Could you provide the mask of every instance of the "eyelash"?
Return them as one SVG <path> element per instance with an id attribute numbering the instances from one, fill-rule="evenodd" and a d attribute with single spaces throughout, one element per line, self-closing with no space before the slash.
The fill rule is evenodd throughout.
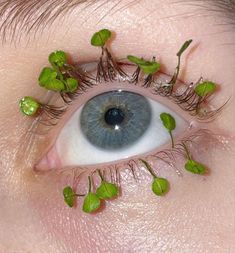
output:
<path id="1" fill-rule="evenodd" d="M 91 177 L 100 171 L 103 173 L 104 177 L 119 186 L 121 185 L 121 177 L 120 173 L 122 169 L 127 169 L 135 180 L 138 181 L 138 175 L 142 166 L 141 162 L 141 158 L 151 165 L 155 164 L 156 161 L 160 161 L 175 171 L 176 175 L 182 177 L 182 170 L 177 167 L 177 163 L 178 159 L 186 157 L 186 152 L 184 146 L 185 144 L 188 150 L 192 156 L 197 156 L 191 151 L 196 149 L 200 149 L 201 142 L 206 140 L 207 144 L 212 145 L 221 145 L 218 137 L 211 131 L 207 129 L 198 129 L 193 133 L 177 141 L 174 148 L 167 148 L 163 150 L 140 156 L 124 161 L 118 164 L 114 163 L 110 165 L 94 166 L 97 168 L 91 169 L 91 167 L 82 166 L 65 167 L 60 169 L 59 172 L 60 175 L 72 175 L 72 182 L 69 182 L 70 185 L 73 185 L 74 189 L 78 189 L 78 183 L 83 175 L 91 176 Z M 156 165 L 152 166 L 154 173 L 158 170 Z"/>
<path id="2" fill-rule="evenodd" d="M 109 51 L 105 48 L 101 55 L 97 68 L 97 74 L 96 78 L 81 69 L 81 65 L 64 65 L 68 68 L 63 74 L 68 77 L 76 78 L 79 82 L 79 86 L 77 91 L 64 93 L 60 91 L 60 95 L 65 105 L 65 106 L 58 107 L 47 104 L 44 106 L 48 109 L 43 111 L 44 115 L 40 115 L 38 122 L 44 125 L 51 126 L 56 125 L 59 119 L 65 114 L 67 107 L 81 95 L 85 93 L 90 89 L 102 82 L 112 82 L 116 80 L 129 83 L 134 85 L 138 85 L 151 90 L 153 95 L 165 97 L 177 104 L 182 110 L 187 111 L 191 115 L 202 121 L 207 121 L 211 120 L 220 112 L 227 102 L 217 109 L 207 111 L 206 104 L 205 103 L 212 94 L 202 97 L 198 96 L 194 89 L 202 80 L 202 77 L 194 84 L 187 85 L 185 90 L 180 93 L 177 88 L 176 91 L 168 89 L 166 80 L 165 84 L 155 79 L 155 76 L 148 77 L 144 79 L 140 79 L 140 69 L 138 66 L 132 75 L 128 75 L 120 66 L 133 66 L 132 64 L 124 62 L 115 61 Z M 106 66 L 104 66 L 103 62 L 106 62 Z M 107 56 L 103 58 L 105 54 Z M 144 81 L 144 83 L 139 83 Z"/>

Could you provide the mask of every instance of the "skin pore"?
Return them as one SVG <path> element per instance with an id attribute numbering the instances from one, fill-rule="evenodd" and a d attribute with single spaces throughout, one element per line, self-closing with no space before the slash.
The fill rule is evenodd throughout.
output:
<path id="1" fill-rule="evenodd" d="M 42 12 L 40 8 L 33 8 L 36 16 L 20 21 L 24 16 L 6 24 L 6 29 L 1 29 L 3 43 L 0 49 L 1 92 L 0 97 L 0 201 L 0 252 L 68 253 L 83 252 L 235 252 L 234 238 L 235 228 L 235 188 L 234 155 L 235 151 L 234 110 L 235 33 L 232 21 L 235 15 L 232 11 L 233 3 L 221 1 L 180 1 L 124 0 L 122 1 L 92 1 L 74 5 L 57 18 L 52 18 L 53 22 L 36 21 Z M 90 46 L 90 39 L 94 32 L 106 27 L 116 33 L 111 48 L 113 54 L 119 58 L 134 55 L 148 59 L 156 56 L 162 64 L 164 73 L 172 74 L 176 65 L 176 53 L 184 41 L 193 38 L 193 46 L 185 55 L 182 61 L 182 71 L 179 79 L 186 83 L 195 82 L 202 76 L 219 84 L 221 88 L 212 102 L 217 108 L 230 98 L 229 104 L 214 121 L 204 125 L 219 134 L 222 145 L 207 146 L 207 142 L 202 144 L 204 151 L 200 155 L 200 160 L 210 168 L 210 174 L 205 177 L 199 177 L 185 172 L 183 177 L 178 177 L 174 171 L 160 169 L 161 173 L 171 181 L 170 192 L 166 197 L 160 199 L 153 195 L 149 186 L 152 180 L 148 173 L 140 172 L 140 179 L 138 183 L 126 172 L 122 172 L 122 194 L 117 200 L 107 203 L 102 212 L 92 215 L 82 213 L 81 208 L 82 201 L 78 200 L 77 207 L 71 210 L 64 204 L 61 192 L 65 179 L 56 174 L 37 175 L 32 168 L 54 141 L 65 123 L 66 119 L 47 135 L 41 138 L 25 159 L 23 136 L 32 122 L 21 115 L 18 109 L 18 102 L 23 96 L 30 95 L 40 99 L 47 93 L 37 85 L 38 76 L 43 66 L 47 65 L 47 57 L 52 51 L 61 50 L 68 52 L 74 61 L 89 62 L 96 60 L 100 56 L 100 51 Z M 62 1 L 63 7 L 58 6 L 54 11 L 61 12 L 67 5 L 66 1 Z M 7 19 L 8 12 L 1 12 L 1 24 Z M 86 185 L 81 184 L 80 192 L 84 193 Z M 36 23 L 29 32 L 30 24 Z M 11 37 L 15 28 L 15 38 Z M 45 4 L 53 1 L 41 1 Z"/>

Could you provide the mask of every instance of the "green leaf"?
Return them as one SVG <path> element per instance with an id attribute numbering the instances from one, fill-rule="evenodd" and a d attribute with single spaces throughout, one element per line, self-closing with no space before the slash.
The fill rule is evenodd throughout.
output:
<path id="1" fill-rule="evenodd" d="M 186 163 L 185 165 L 185 169 L 190 172 L 196 174 L 204 174 L 206 170 L 205 166 L 193 160 L 189 159 Z"/>
<path id="2" fill-rule="evenodd" d="M 63 51 L 54 51 L 56 52 L 52 52 L 49 56 L 49 62 L 52 64 L 54 64 L 59 67 L 65 66 L 64 65 L 67 61 L 67 57 L 65 52 Z"/>
<path id="3" fill-rule="evenodd" d="M 152 74 L 152 75 L 159 71 L 160 69 L 160 64 L 157 62 L 146 62 L 146 64 L 144 65 L 141 64 L 139 65 L 143 72 L 148 75 L 148 74 Z"/>
<path id="4" fill-rule="evenodd" d="M 100 207 L 101 203 L 100 199 L 99 198 L 95 193 L 89 192 L 85 198 L 83 204 L 83 211 L 87 213 L 91 213 L 95 211 Z"/>
<path id="5" fill-rule="evenodd" d="M 176 125 L 175 119 L 170 114 L 166 113 L 162 113 L 161 112 L 160 117 L 164 126 L 167 130 L 171 132 L 171 131 L 175 129 Z"/>
<path id="6" fill-rule="evenodd" d="M 208 95 L 209 94 L 214 92 L 216 88 L 216 84 L 212 82 L 204 82 L 199 84 L 195 87 L 195 91 L 198 96 L 203 97 Z"/>
<path id="7" fill-rule="evenodd" d="M 160 70 L 160 63 L 153 61 L 147 61 L 141 58 L 135 57 L 137 56 L 129 55 L 128 54 L 127 59 L 133 63 L 134 63 L 139 66 L 144 73 L 148 75 L 151 74 L 153 75 L 154 74 L 158 71 Z"/>
<path id="8" fill-rule="evenodd" d="M 66 204 L 70 207 L 73 207 L 74 205 L 75 200 L 76 198 L 76 194 L 70 186 L 68 186 L 64 188 L 63 191 L 64 200 Z"/>
<path id="9" fill-rule="evenodd" d="M 66 81 L 66 89 L 67 87 L 66 91 L 71 92 L 75 92 L 77 90 L 78 86 L 78 81 L 76 79 L 72 78 L 68 78 Z"/>
<path id="10" fill-rule="evenodd" d="M 109 38 L 110 40 L 111 36 L 111 31 L 107 29 L 103 29 L 99 31 L 94 34 L 91 39 L 91 45 L 95 46 L 102 47 L 105 45 Z"/>
<path id="11" fill-rule="evenodd" d="M 135 57 L 137 56 L 129 55 L 128 54 L 127 58 L 130 62 L 135 63 L 137 65 L 141 65 L 142 64 L 143 65 L 147 63 L 147 61 L 141 58 Z"/>
<path id="12" fill-rule="evenodd" d="M 49 90 L 58 91 L 63 91 L 65 88 L 65 86 L 63 82 L 57 79 L 57 72 L 51 68 L 47 67 L 44 67 L 39 77 L 39 82 L 40 86 L 41 86 Z"/>
<path id="13" fill-rule="evenodd" d="M 22 113 L 28 116 L 33 116 L 37 113 L 40 108 L 40 104 L 33 98 L 28 96 L 26 96 L 20 100 L 19 106 Z"/>
<path id="14" fill-rule="evenodd" d="M 169 189 L 169 182 L 164 178 L 160 178 L 156 177 L 158 178 L 154 178 L 154 180 L 152 184 L 152 190 L 157 196 L 161 196 L 165 194 Z"/>
<path id="15" fill-rule="evenodd" d="M 184 43 L 180 49 L 177 54 L 177 55 L 179 58 L 182 54 L 189 46 L 192 42 L 192 39 L 189 40 L 184 42 Z"/>
<path id="16" fill-rule="evenodd" d="M 118 194 L 118 187 L 114 184 L 104 181 L 102 181 L 100 186 L 98 187 L 96 191 L 96 195 L 101 199 L 109 199 L 117 196 Z"/>

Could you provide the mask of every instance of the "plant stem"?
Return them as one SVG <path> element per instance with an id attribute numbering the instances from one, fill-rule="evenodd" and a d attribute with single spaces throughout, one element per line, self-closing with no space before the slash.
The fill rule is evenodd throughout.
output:
<path id="1" fill-rule="evenodd" d="M 158 178 L 157 177 L 149 163 L 147 161 L 140 159 L 140 160 L 145 166 L 150 173 L 154 178 Z"/>
<path id="2" fill-rule="evenodd" d="M 172 133 L 172 131 L 169 131 L 169 133 L 171 138 L 172 148 L 174 148 L 175 144 L 174 146 L 174 141 Z"/>
<path id="3" fill-rule="evenodd" d="M 89 192 L 91 192 L 91 178 L 92 177 L 88 176 L 89 186 Z"/>
<path id="4" fill-rule="evenodd" d="M 98 170 L 98 173 L 101 179 L 101 181 L 104 181 L 104 178 L 100 170 Z"/>
<path id="5" fill-rule="evenodd" d="M 184 142 L 182 144 L 186 152 L 186 155 L 189 160 L 191 160 L 191 156 L 189 151 L 187 147 Z"/>

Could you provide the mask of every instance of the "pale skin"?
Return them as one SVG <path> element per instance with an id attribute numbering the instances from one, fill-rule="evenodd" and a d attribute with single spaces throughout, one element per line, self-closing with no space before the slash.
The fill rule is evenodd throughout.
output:
<path id="1" fill-rule="evenodd" d="M 0 97 L 0 150 L 1 154 L 0 169 L 0 252 L 68 253 L 81 252 L 235 252 L 234 238 L 235 230 L 235 179 L 234 164 L 235 140 L 234 93 L 235 51 L 234 47 L 235 35 L 234 30 L 228 25 L 224 27 L 225 19 L 221 16 L 216 16 L 216 12 L 212 12 L 205 8 L 173 1 L 154 1 L 146 0 L 121 8 L 130 2 L 125 0 L 118 8 L 111 10 L 112 15 L 107 14 L 115 3 L 108 3 L 96 9 L 99 3 L 82 10 L 77 6 L 70 15 L 66 14 L 62 23 L 58 19 L 53 25 L 46 28 L 41 35 L 27 43 L 27 37 L 23 36 L 20 44 L 14 45 L 7 41 L 0 49 L 1 92 Z M 172 73 L 176 64 L 175 54 L 186 39 L 193 39 L 193 47 L 183 60 L 183 71 L 180 77 L 184 82 L 196 81 L 201 76 L 217 82 L 221 88 L 212 103 L 220 105 L 230 97 L 230 103 L 220 115 L 207 128 L 217 130 L 229 140 L 229 148 L 223 149 L 221 147 L 209 148 L 202 158 L 211 169 L 210 175 L 203 180 L 200 176 L 185 174 L 182 179 L 173 172 L 166 171 L 166 175 L 171 182 L 171 189 L 166 198 L 158 198 L 150 191 L 151 178 L 144 173 L 138 184 L 127 176 L 122 181 L 122 195 L 116 200 L 107 204 L 103 211 L 94 215 L 83 214 L 81 210 L 82 201 L 78 201 L 77 207 L 69 210 L 63 202 L 60 192 L 61 188 L 55 187 L 57 178 L 36 177 L 32 167 L 36 161 L 51 144 L 60 130 L 60 124 L 47 141 L 32 153 L 27 161 L 23 157 L 16 161 L 16 153 L 21 147 L 22 136 L 27 130 L 30 124 L 18 111 L 18 101 L 22 96 L 31 95 L 40 99 L 46 92 L 37 85 L 37 78 L 42 67 L 47 64 L 47 55 L 58 48 L 68 52 L 77 61 L 91 61 L 98 58 L 100 51 L 89 46 L 90 38 L 94 32 L 106 26 L 117 34 L 112 46 L 112 51 L 121 58 L 129 54 L 147 57 L 157 56 L 163 64 L 165 73 Z M 202 6 L 208 4 L 201 2 Z M 89 14 L 93 9 L 93 15 Z"/>

